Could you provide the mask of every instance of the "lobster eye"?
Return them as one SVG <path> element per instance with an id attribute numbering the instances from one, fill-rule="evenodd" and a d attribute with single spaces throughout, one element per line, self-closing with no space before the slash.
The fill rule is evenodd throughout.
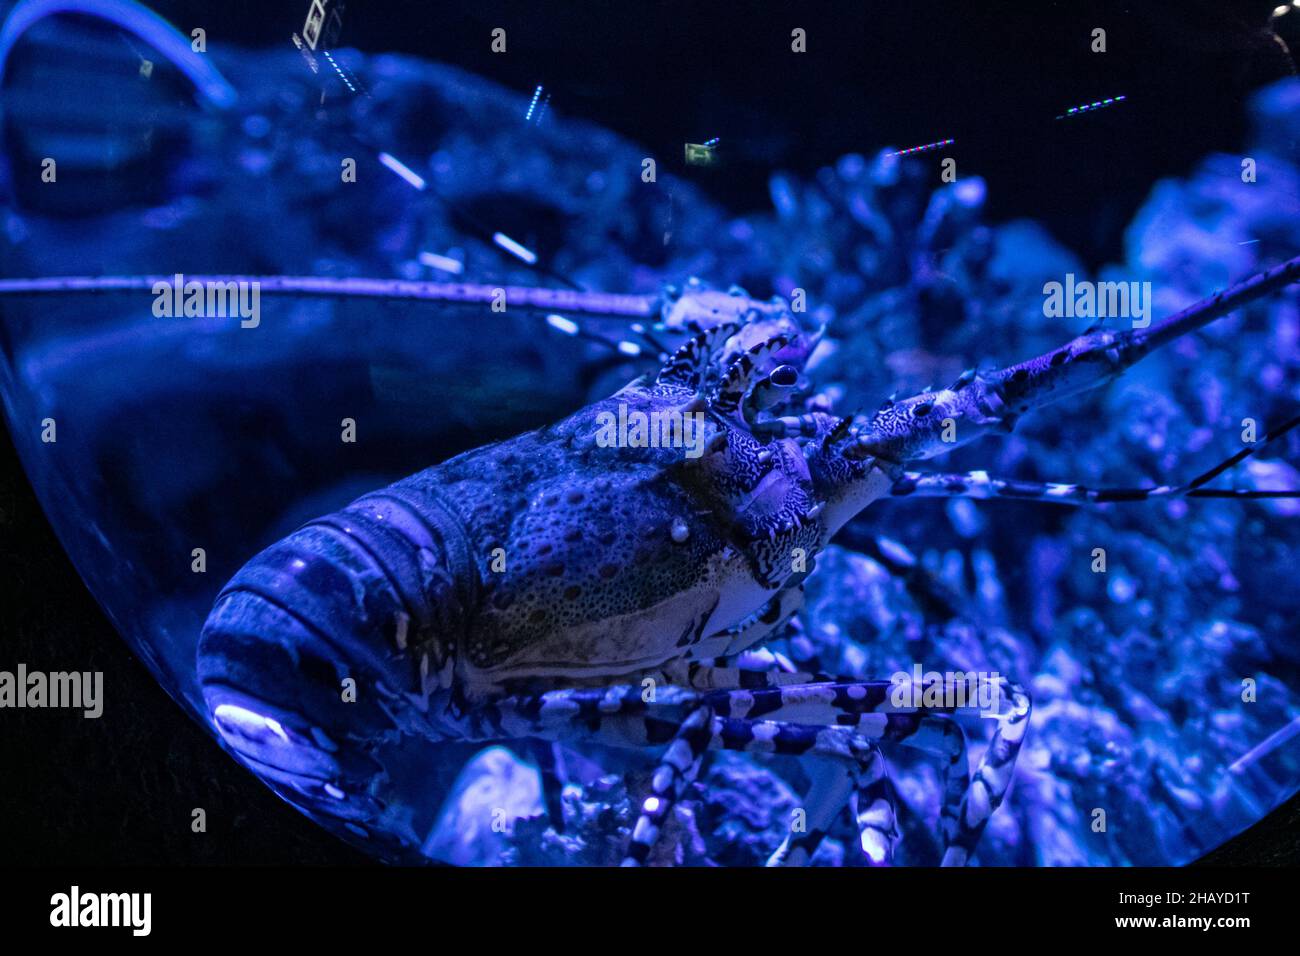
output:
<path id="1" fill-rule="evenodd" d="M 773 384 L 782 387 L 792 387 L 798 382 L 798 371 L 792 365 L 782 365 L 773 370 L 770 374 L 770 379 Z"/>

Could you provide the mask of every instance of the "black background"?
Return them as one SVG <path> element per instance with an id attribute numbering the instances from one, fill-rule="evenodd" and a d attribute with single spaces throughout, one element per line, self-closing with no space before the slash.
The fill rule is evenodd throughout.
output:
<path id="1" fill-rule="evenodd" d="M 662 156 L 680 155 L 682 144 L 720 137 L 725 172 L 706 183 L 711 195 L 737 210 L 772 207 L 766 183 L 776 168 L 808 174 L 848 153 L 914 146 L 954 138 L 960 173 L 987 177 L 992 219 L 1034 216 L 1093 266 L 1119 257 L 1121 232 L 1158 177 L 1185 174 L 1210 151 L 1235 149 L 1244 134 L 1243 102 L 1250 89 L 1295 71 L 1294 55 L 1274 38 L 1270 0 L 736 0 L 484 0 L 438 3 L 421 0 L 349 0 L 339 46 L 410 53 L 463 67 L 529 96 L 539 82 L 552 94 L 552 109 L 612 128 Z M 155 5 L 184 29 L 203 26 L 210 42 L 274 47 L 301 29 L 310 0 L 161 0 Z M 1122 94 L 1129 100 L 1097 114 L 1057 122 L 1066 108 Z M 1299 10 L 1276 22 L 1276 29 L 1300 49 Z M 488 36 L 495 26 L 508 30 L 508 54 L 492 54 Z M 792 55 L 790 33 L 797 26 L 807 30 L 808 53 Z M 1091 52 L 1091 32 L 1098 26 L 1107 29 L 1107 53 Z"/>
<path id="2" fill-rule="evenodd" d="M 959 165 L 989 180 L 991 218 L 1034 216 L 1094 266 L 1121 255 L 1123 227 L 1159 177 L 1186 174 L 1206 153 L 1237 148 L 1245 132 L 1242 105 L 1250 89 L 1294 70 L 1293 55 L 1268 32 L 1269 14 L 1278 1 L 1179 0 L 1175 3 L 809 2 L 541 2 L 386 3 L 351 0 L 340 44 L 370 51 L 399 50 L 459 65 L 525 93 L 544 82 L 555 110 L 596 121 L 668 155 L 685 142 L 720 137 L 727 171 L 704 186 L 735 211 L 768 207 L 767 178 L 777 168 L 809 174 L 845 153 L 915 145 L 954 136 Z M 102 670 L 116 689 L 101 720 L 84 720 L 76 712 L 11 710 L 0 715 L 0 861 L 24 864 L 366 862 L 285 805 L 220 751 L 170 700 L 105 619 L 60 548 L 33 495 L 6 434 L 0 435 L 0 619 L 4 669 L 22 662 L 43 670 Z M 156 3 L 178 27 L 204 27 L 211 50 L 226 44 L 287 47 L 306 14 L 308 0 Z M 1212 857 L 1219 862 L 1298 862 L 1300 800 L 1294 800 Z M 1122 93 L 1129 101 L 1091 117 L 1054 121 L 1069 106 Z M 498 25 L 509 31 L 508 55 L 490 55 L 487 34 Z M 790 29 L 808 30 L 808 54 L 790 55 Z M 189 815 L 196 806 L 207 810 L 208 833 L 192 834 Z M 1108 53 L 1090 53 L 1091 29 L 1107 28 Z M 1298 47 L 1299 10 L 1278 26 Z"/>

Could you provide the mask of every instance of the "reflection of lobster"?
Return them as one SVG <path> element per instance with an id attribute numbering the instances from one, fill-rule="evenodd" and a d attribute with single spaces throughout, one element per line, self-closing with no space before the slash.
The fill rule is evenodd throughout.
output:
<path id="1" fill-rule="evenodd" d="M 904 471 L 906 461 L 933 457 L 994 430 L 1006 431 L 1026 411 L 1109 381 L 1153 349 L 1299 277 L 1300 258 L 1147 329 L 1088 332 L 1050 353 L 998 371 L 964 374 L 949 388 L 886 404 L 870 418 L 837 418 L 822 399 L 803 396 L 800 370 L 814 343 L 786 310 L 713 295 L 678 303 L 702 330 L 672 356 L 653 382 L 641 379 L 557 424 L 455 457 L 312 522 L 255 557 L 225 586 L 200 640 L 198 672 L 216 728 L 249 767 L 314 816 L 389 847 L 395 839 L 378 785 L 384 774 L 375 750 L 400 735 L 476 741 L 515 738 L 639 747 L 666 745 L 631 835 L 628 862 L 647 860 L 665 819 L 711 748 L 809 757 L 810 791 L 773 863 L 805 863 L 844 804 L 853 799 L 863 848 L 872 862 L 889 862 L 897 829 L 880 743 L 915 746 L 945 760 L 944 863 L 965 863 L 1006 792 L 1029 715 L 1029 697 L 1016 685 L 1005 687 L 994 738 L 973 774 L 967 771 L 964 735 L 950 715 L 968 708 L 913 706 L 921 693 L 902 706 L 891 682 L 757 669 L 750 649 L 779 630 L 797 609 L 814 556 L 849 519 L 879 497 L 904 494 L 1037 496 L 1065 501 L 1133 500 L 1158 495 L 1268 495 L 1199 488 L 1223 467 L 1184 486 L 1122 491 L 1002 481 L 984 475 L 920 475 Z M 703 455 L 692 457 L 665 432 L 608 442 L 604 424 L 637 415 L 660 422 L 691 415 L 703 422 Z"/>

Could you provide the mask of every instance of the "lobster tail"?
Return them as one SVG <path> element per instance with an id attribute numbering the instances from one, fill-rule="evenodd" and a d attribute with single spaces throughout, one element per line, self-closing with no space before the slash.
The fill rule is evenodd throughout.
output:
<path id="1" fill-rule="evenodd" d="M 459 549 L 449 544 L 439 512 L 420 496 L 396 487 L 363 497 L 339 512 L 314 520 L 255 556 L 230 580 L 217 599 L 199 640 L 197 672 L 211 719 L 227 748 L 284 798 L 342 836 L 379 843 L 381 855 L 397 859 L 412 856 L 420 838 L 395 826 L 384 796 L 387 774 L 381 749 L 405 737 L 439 738 L 438 714 L 445 709 L 457 633 L 463 621 L 465 588 L 456 586 Z"/>

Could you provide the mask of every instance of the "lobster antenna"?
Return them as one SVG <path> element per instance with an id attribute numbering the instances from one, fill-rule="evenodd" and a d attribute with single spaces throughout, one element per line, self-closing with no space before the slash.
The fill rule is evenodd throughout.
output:
<path id="1" fill-rule="evenodd" d="M 1300 279 L 1300 257 L 1296 257 L 1199 302 L 1150 328 L 1137 328 L 1119 332 L 1102 329 L 1089 330 L 1059 348 L 1008 367 L 961 378 L 948 389 L 924 392 L 880 409 L 851 439 L 844 454 L 861 458 L 872 457 L 895 464 L 937 456 L 994 431 L 1011 431 L 1020 415 L 1109 382 L 1157 348 Z"/>
<path id="2" fill-rule="evenodd" d="M 1268 431 L 1260 441 L 1243 449 L 1216 466 L 1181 486 L 1168 490 L 1167 494 L 1194 497 L 1244 497 L 1239 493 L 1228 494 L 1214 493 L 1213 489 L 1197 492 L 1202 486 L 1256 453 L 1278 438 L 1300 425 L 1300 416 L 1296 416 L 1279 426 Z M 1258 493 L 1262 495 L 1274 497 L 1300 496 L 1300 491 L 1290 492 Z"/>
<path id="3" fill-rule="evenodd" d="M 1238 452 L 1216 466 L 1187 482 L 1174 486 L 1156 486 L 1141 488 L 1091 488 L 1083 485 L 995 478 L 982 471 L 954 474 L 902 472 L 890 493 L 896 497 L 957 497 L 992 498 L 1045 502 L 1071 505 L 1148 501 L 1160 498 L 1201 498 L 1241 500 L 1300 499 L 1300 489 L 1206 489 L 1204 485 L 1300 425 L 1299 415 L 1267 432 L 1260 442 Z"/>
<path id="4" fill-rule="evenodd" d="M 1157 348 L 1183 335 L 1198 329 L 1221 317 L 1300 279 L 1300 257 L 1295 257 L 1267 271 L 1260 273 L 1191 306 L 1148 329 L 1134 330 L 1124 334 L 1131 338 L 1130 349 L 1133 355 L 1131 362 L 1135 362 Z"/>
<path id="5" fill-rule="evenodd" d="M 433 282 L 351 277 L 215 275 L 185 275 L 183 281 L 203 283 L 205 288 L 211 283 L 252 283 L 261 294 L 383 299 L 490 306 L 502 298 L 509 307 L 551 312 L 570 312 L 588 315 L 643 319 L 657 316 L 657 296 L 607 293 L 542 287 Z M 23 295 L 132 292 L 153 292 L 157 284 L 171 288 L 176 276 L 71 276 L 0 279 L 0 295 Z"/>

